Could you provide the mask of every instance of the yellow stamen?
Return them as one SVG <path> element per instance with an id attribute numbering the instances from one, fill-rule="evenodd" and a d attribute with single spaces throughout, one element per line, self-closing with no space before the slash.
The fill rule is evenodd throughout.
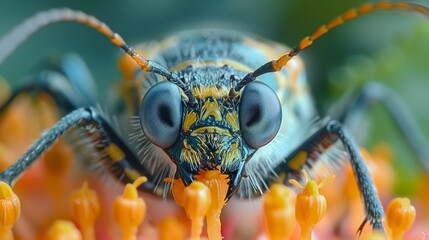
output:
<path id="1" fill-rule="evenodd" d="M 144 218 L 146 211 L 146 204 L 143 199 L 138 196 L 137 187 L 146 181 L 146 177 L 140 177 L 135 180 L 133 184 L 127 184 L 122 195 L 117 197 L 114 201 L 113 206 L 113 214 L 115 222 L 121 227 L 122 235 L 124 240 L 135 240 L 137 237 L 137 228 L 142 222 Z"/>
<path id="2" fill-rule="evenodd" d="M 60 240 L 64 239 L 71 240 L 81 240 L 82 238 L 81 234 L 74 224 L 72 222 L 64 220 L 56 220 L 49 229 L 47 233 L 46 239 L 49 240 Z"/>
<path id="3" fill-rule="evenodd" d="M 81 230 L 84 240 L 90 240 L 95 239 L 94 227 L 94 223 L 99 214 L 100 210 L 99 200 L 97 194 L 94 190 L 88 188 L 87 182 L 85 182 L 82 187 L 82 188 L 77 190 L 72 193 L 70 198 L 71 206 L 71 213 L 74 220 L 77 224 Z"/>
<path id="4" fill-rule="evenodd" d="M 300 189 L 302 189 L 303 191 L 304 187 L 305 186 L 303 186 L 298 182 L 294 179 L 290 179 L 289 182 L 291 184 L 297 188 Z"/>
<path id="5" fill-rule="evenodd" d="M 20 201 L 19 199 L 8 184 L 4 182 L 0 181 L 0 221 L 0 239 L 4 239 L 6 240 L 13 239 L 12 228 L 18 218 L 20 214 L 21 209 L 20 205 Z"/>
<path id="6" fill-rule="evenodd" d="M 387 210 L 386 215 L 388 226 L 391 230 L 391 238 L 394 240 L 403 238 L 403 236 L 408 229 L 410 229 L 414 222 L 416 214 L 416 211 L 413 205 L 411 205 L 409 198 L 394 198 L 389 204 Z"/>
<path id="7" fill-rule="evenodd" d="M 289 239 L 291 236 L 296 225 L 296 221 L 294 217 L 295 207 L 295 198 L 296 194 L 293 190 L 280 183 L 275 183 L 270 187 L 270 191 L 264 195 L 263 201 L 264 205 L 264 213 L 265 225 L 267 230 L 268 238 L 272 240 Z"/>

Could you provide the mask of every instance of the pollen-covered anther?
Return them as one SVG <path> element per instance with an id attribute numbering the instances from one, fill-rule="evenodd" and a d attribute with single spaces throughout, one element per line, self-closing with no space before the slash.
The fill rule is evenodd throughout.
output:
<path id="1" fill-rule="evenodd" d="M 183 194 L 183 201 L 184 205 L 183 206 L 186 213 L 188 217 L 192 222 L 191 233 L 191 239 L 195 240 L 200 238 L 204 222 L 204 218 L 208 211 L 211 204 L 211 196 L 209 188 L 205 184 L 201 182 L 195 181 L 190 184 L 189 186 L 185 187 Z"/>
<path id="2" fill-rule="evenodd" d="M 16 194 L 12 190 L 10 186 L 7 183 L 0 181 L 0 208 L 1 206 L 0 213 L 1 211 L 0 218 L 0 239 L 13 239 L 12 231 L 11 230 L 18 218 L 20 214 L 21 209 L 20 205 L 20 201 Z"/>
<path id="3" fill-rule="evenodd" d="M 46 235 L 46 239 L 49 240 L 67 239 L 70 240 L 81 240 L 82 238 L 81 234 L 80 232 L 72 222 L 64 220 L 56 220 L 48 230 Z"/>
<path id="4" fill-rule="evenodd" d="M 71 204 L 71 211 L 72 217 L 77 224 L 81 231 L 84 240 L 90 240 L 95 239 L 94 226 L 95 221 L 98 216 L 100 212 L 100 207 L 99 200 L 97 194 L 94 190 L 88 188 L 88 183 L 84 182 L 83 186 L 79 189 L 75 191 L 71 194 L 70 200 Z"/>
<path id="5" fill-rule="evenodd" d="M 133 240 L 137 238 L 137 233 L 138 227 L 143 221 L 144 217 L 146 213 L 146 204 L 143 199 L 139 197 L 137 189 L 139 185 L 147 181 L 147 177 L 140 177 L 135 180 L 133 184 L 127 184 L 122 195 L 117 197 L 114 201 L 113 206 L 113 214 L 115 222 L 121 227 L 122 235 L 124 240 Z"/>
<path id="6" fill-rule="evenodd" d="M 319 189 L 324 186 L 334 178 L 334 175 L 332 175 L 323 180 L 320 184 L 317 184 L 315 180 L 309 179 L 307 173 L 303 168 L 302 172 L 304 176 L 305 180 L 305 186 L 300 185 L 296 180 L 291 179 L 289 182 L 296 187 L 304 190 L 296 196 L 295 215 L 295 219 L 299 222 L 301 229 L 301 239 L 311 239 L 311 235 L 314 228 L 317 223 L 322 219 L 326 212 L 327 207 L 326 200 L 324 196 L 319 194 Z"/>
<path id="7" fill-rule="evenodd" d="M 409 198 L 395 198 L 389 203 L 386 214 L 387 224 L 391 231 L 391 238 L 394 240 L 398 239 L 402 239 L 406 231 L 410 229 L 413 224 L 415 220 L 416 215 L 416 211 L 413 205 L 411 205 Z"/>
<path id="8" fill-rule="evenodd" d="M 263 201 L 264 207 L 264 215 L 265 225 L 267 232 L 268 238 L 274 240 L 286 239 L 290 239 L 291 236 L 296 225 L 296 221 L 294 216 L 295 208 L 295 201 L 296 195 L 294 191 L 290 188 L 284 185 L 279 183 L 275 183 L 270 187 L 270 191 L 264 195 Z"/>

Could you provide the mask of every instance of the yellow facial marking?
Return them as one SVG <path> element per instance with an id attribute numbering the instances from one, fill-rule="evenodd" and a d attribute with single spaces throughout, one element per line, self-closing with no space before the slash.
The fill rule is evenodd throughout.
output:
<path id="1" fill-rule="evenodd" d="M 195 123 L 197 119 L 197 115 L 196 112 L 188 112 L 190 113 L 186 113 L 184 120 L 184 122 L 183 127 L 184 131 L 188 131 L 189 130 L 191 125 Z"/>
<path id="2" fill-rule="evenodd" d="M 223 128 L 212 126 L 208 126 L 210 127 L 202 127 L 194 130 L 191 134 L 191 136 L 194 136 L 203 133 L 218 133 L 222 135 L 225 135 L 230 136 L 230 134 L 228 130 Z"/>
<path id="3" fill-rule="evenodd" d="M 115 144 L 111 144 L 104 149 L 111 159 L 116 162 L 123 160 L 125 157 L 125 153 Z"/>
<path id="4" fill-rule="evenodd" d="M 238 131 L 238 117 L 236 112 L 234 111 L 232 112 L 228 112 L 225 117 L 226 122 L 235 130 L 233 131 Z"/>
<path id="5" fill-rule="evenodd" d="M 197 87 L 193 88 L 194 98 L 204 99 L 208 97 L 217 98 L 223 98 L 228 97 L 229 91 L 229 89 L 225 87 L 208 86 L 206 87 Z"/>
<path id="6" fill-rule="evenodd" d="M 301 168 L 301 167 L 305 162 L 307 158 L 307 152 L 305 151 L 301 151 L 288 163 L 289 167 L 295 170 L 297 170 Z"/>
<path id="7" fill-rule="evenodd" d="M 213 102 L 208 100 L 208 101 L 205 102 L 202 108 L 202 113 L 201 120 L 205 120 L 206 119 L 210 116 L 212 116 L 214 117 L 216 121 L 221 121 L 222 119 L 219 103 L 215 100 Z"/>

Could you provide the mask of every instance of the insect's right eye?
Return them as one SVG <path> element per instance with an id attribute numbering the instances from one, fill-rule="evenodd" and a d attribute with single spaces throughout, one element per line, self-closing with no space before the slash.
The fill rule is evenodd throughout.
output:
<path id="1" fill-rule="evenodd" d="M 153 86 L 145 95 L 140 106 L 140 112 L 139 114 L 141 127 L 146 136 L 151 142 L 160 147 L 165 149 L 173 145 L 178 139 L 180 131 L 182 115 L 182 100 L 179 88 L 173 83 L 165 81 L 166 82 L 161 82 Z"/>

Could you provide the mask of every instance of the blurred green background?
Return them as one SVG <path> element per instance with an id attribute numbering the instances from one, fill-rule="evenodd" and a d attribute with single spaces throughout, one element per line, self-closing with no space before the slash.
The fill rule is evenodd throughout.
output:
<path id="1" fill-rule="evenodd" d="M 301 38 L 312 33 L 315 29 L 350 8 L 359 6 L 366 1 L 356 0 L 347 1 L 335 0 L 327 1 L 305 0 L 296 1 L 274 0 L 261 1 L 257 0 L 240 1 L 234 0 L 200 1 L 196 0 L 145 1 L 141 0 L 106 1 L 93 0 L 0 0 L 0 36 L 28 17 L 39 11 L 55 7 L 68 7 L 90 13 L 106 23 L 132 45 L 144 41 L 162 38 L 178 30 L 207 27 L 214 27 L 232 29 L 248 32 L 294 47 Z M 429 137 L 429 114 L 427 100 L 429 89 L 428 73 L 429 47 L 429 22 L 427 18 L 414 14 L 395 11 L 373 13 L 348 23 L 334 30 L 301 54 L 306 63 L 308 76 L 321 115 L 346 92 L 355 90 L 366 80 L 378 80 L 395 89 L 406 103 L 425 135 Z M 116 61 L 121 52 L 96 31 L 75 23 L 59 23 L 44 28 L 34 35 L 0 66 L 0 75 L 13 85 L 22 84 L 28 77 L 41 71 L 48 63 L 66 53 L 71 52 L 79 53 L 87 62 L 96 80 L 101 93 L 107 91 L 112 81 L 117 81 L 121 78 L 116 66 Z M 409 185 L 417 182 L 420 175 L 412 173 L 419 171 L 413 157 L 384 112 L 378 107 L 372 107 L 369 116 L 374 127 L 370 129 L 372 136 L 364 145 L 370 149 L 373 143 L 381 140 L 393 144 L 396 155 L 395 159 L 401 172 L 398 191 L 403 194 L 409 193 Z M 415 3 L 428 3 L 422 0 Z"/>

